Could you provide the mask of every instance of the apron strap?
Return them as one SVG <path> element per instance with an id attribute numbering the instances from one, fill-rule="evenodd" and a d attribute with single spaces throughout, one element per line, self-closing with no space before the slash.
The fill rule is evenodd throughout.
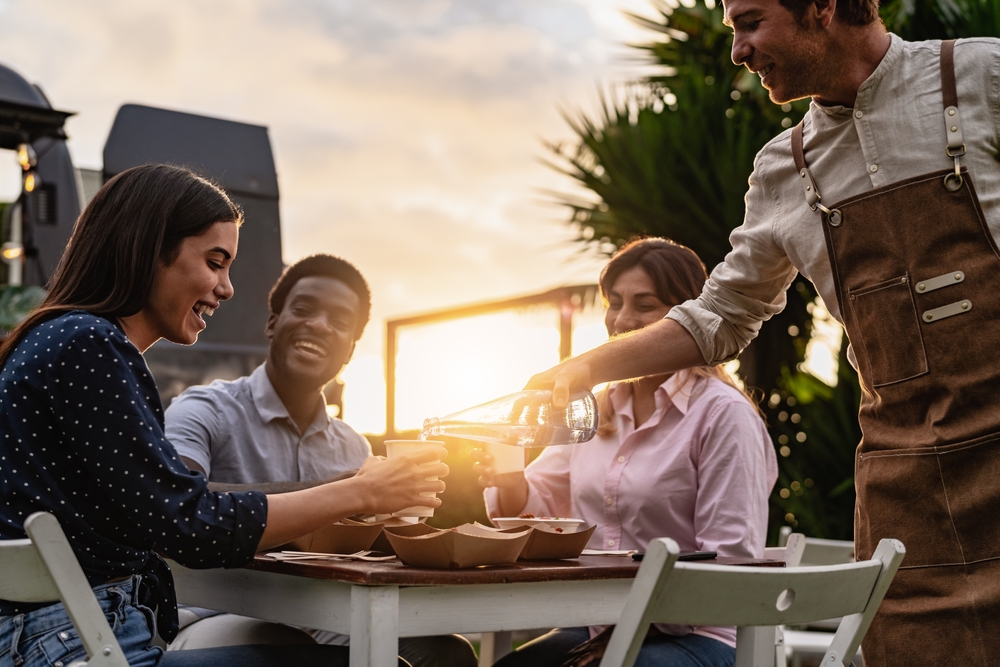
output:
<path id="1" fill-rule="evenodd" d="M 946 152 L 949 157 L 953 158 L 955 166 L 954 174 L 948 176 L 945 183 L 949 190 L 955 190 L 961 187 L 963 181 L 960 171 L 960 157 L 966 153 L 958 104 L 956 80 L 954 64 L 954 52 L 955 40 L 946 40 L 941 42 L 940 55 L 940 70 L 947 143 Z M 816 184 L 806 164 L 804 153 L 803 119 L 792 129 L 791 144 L 794 162 L 802 183 L 807 203 L 812 210 L 820 209 L 825 213 L 831 212 L 821 203 L 821 198 Z"/>
<path id="2" fill-rule="evenodd" d="M 821 197 L 816 184 L 805 162 L 803 144 L 803 121 L 801 121 L 792 129 L 791 142 L 794 161 L 799 174 L 808 206 L 814 211 L 818 208 L 825 213 L 830 213 L 830 210 L 821 203 Z"/>
<path id="3" fill-rule="evenodd" d="M 947 40 L 941 42 L 940 57 L 940 65 L 942 86 L 943 100 L 944 107 L 957 107 L 957 96 L 956 81 L 954 67 L 954 40 Z"/>
<path id="4" fill-rule="evenodd" d="M 954 191 L 960 188 L 962 184 L 960 157 L 966 154 L 966 148 L 963 137 L 961 117 L 959 112 L 954 64 L 954 40 L 946 40 L 941 43 L 940 60 L 942 87 L 942 96 L 944 108 L 944 117 L 947 141 L 946 154 L 954 160 L 954 174 L 949 174 L 945 180 L 945 185 L 948 190 Z"/>
<path id="5" fill-rule="evenodd" d="M 791 146 L 796 169 L 800 171 L 806 168 L 803 145 L 803 121 L 801 121 L 793 128 L 791 138 Z"/>

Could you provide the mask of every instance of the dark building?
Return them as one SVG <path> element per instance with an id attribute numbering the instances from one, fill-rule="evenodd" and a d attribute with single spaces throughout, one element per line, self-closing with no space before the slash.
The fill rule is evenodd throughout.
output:
<path id="1" fill-rule="evenodd" d="M 54 110 L 39 86 L 30 83 L 13 70 L 0 65 L 0 149 L 16 150 L 21 143 L 31 145 L 37 158 L 35 170 L 40 185 L 30 193 L 24 192 L 13 207 L 7 207 L 4 217 L 4 242 L 7 238 L 10 220 L 16 209 L 23 222 L 23 242 L 25 249 L 25 261 L 23 269 L 23 284 L 44 286 L 54 269 L 71 234 L 73 225 L 81 210 L 81 200 L 75 172 L 65 141 L 64 122 L 72 113 Z"/>
<path id="2" fill-rule="evenodd" d="M 217 182 L 244 209 L 245 221 L 240 233 L 239 254 L 230 274 L 236 291 L 234 298 L 220 307 L 195 345 L 188 347 L 160 341 L 144 355 L 158 383 L 162 397 L 167 401 L 189 385 L 205 383 L 217 378 L 232 379 L 250 373 L 266 357 L 267 345 L 264 329 L 268 314 L 267 293 L 282 271 L 278 183 L 266 127 L 131 104 L 119 109 L 104 150 L 104 180 L 131 167 L 149 163 L 166 163 L 186 167 Z"/>
<path id="3" fill-rule="evenodd" d="M 235 298 L 220 307 L 195 345 L 188 347 L 159 341 L 145 355 L 165 403 L 189 385 L 244 376 L 264 360 L 268 349 L 264 329 L 268 314 L 267 293 L 283 269 L 276 170 L 266 127 L 131 104 L 120 108 L 105 146 L 103 172 L 83 174 L 91 179 L 89 194 L 103 181 L 131 167 L 151 163 L 168 163 L 188 168 L 218 183 L 243 209 L 246 221 L 241 229 L 238 260 L 233 264 L 231 276 L 236 292 Z M 22 222 L 25 259 L 22 276 L 24 285 L 45 286 L 65 247 L 84 202 L 79 170 L 74 169 L 65 143 L 64 120 L 72 114 L 54 110 L 40 89 L 9 68 L 0 65 L 0 148 L 14 150 L 26 142 L 34 148 L 39 187 L 30 193 L 23 193 L 14 206 L 6 206 L 2 242 L 9 240 L 9 223 L 15 211 Z"/>

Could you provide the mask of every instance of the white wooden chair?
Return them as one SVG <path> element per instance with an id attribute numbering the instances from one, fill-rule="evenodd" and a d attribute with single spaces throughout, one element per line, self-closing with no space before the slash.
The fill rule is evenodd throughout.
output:
<path id="1" fill-rule="evenodd" d="M 777 667 L 785 667 L 789 659 L 793 667 L 801 667 L 803 658 L 820 658 L 828 648 L 839 625 L 840 619 L 834 618 L 809 623 L 807 628 L 801 629 L 778 628 L 776 642 L 780 651 L 776 663 Z M 854 541 L 834 540 L 815 538 L 809 538 L 797 533 L 787 534 L 786 553 L 795 541 L 802 546 L 800 558 L 794 562 L 786 558 L 786 567 L 832 565 L 855 562 Z M 860 648 L 854 662 L 857 666 L 862 664 Z"/>
<path id="2" fill-rule="evenodd" d="M 28 517 L 24 525 L 28 539 L 0 540 L 0 599 L 30 603 L 62 601 L 87 653 L 88 660 L 73 662 L 69 667 L 128 667 L 128 663 L 58 522 L 53 515 L 45 512 L 37 512 Z"/>
<path id="3" fill-rule="evenodd" d="M 905 553 L 903 545 L 895 540 L 882 540 L 871 561 L 823 567 L 764 568 L 710 565 L 693 562 L 676 562 L 680 551 L 676 543 L 667 537 L 651 541 L 600 667 L 632 667 L 651 621 L 698 625 L 737 626 L 736 667 L 772 667 L 775 663 L 774 643 L 763 641 L 757 627 L 804 623 L 839 616 L 844 617 L 831 645 L 821 663 L 825 667 L 850 663 Z"/>

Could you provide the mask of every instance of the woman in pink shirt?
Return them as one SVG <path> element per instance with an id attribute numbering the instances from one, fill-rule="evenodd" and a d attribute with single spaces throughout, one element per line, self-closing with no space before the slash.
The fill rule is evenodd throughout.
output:
<path id="1" fill-rule="evenodd" d="M 651 538 L 672 537 L 683 551 L 715 551 L 721 556 L 761 557 L 765 543 L 769 494 L 777 478 L 776 455 L 758 410 L 720 367 L 705 367 L 670 375 L 653 376 L 614 385 L 600 395 L 601 427 L 595 440 L 584 444 L 548 448 L 519 476 L 495 480 L 488 455 L 482 453 L 477 467 L 491 517 L 521 515 L 578 517 L 598 526 L 587 547 L 608 550 L 645 550 Z M 639 329 L 663 318 L 671 307 L 698 296 L 707 277 L 703 264 L 692 250 L 664 239 L 651 238 L 630 242 L 615 255 L 601 274 L 600 287 L 608 307 L 605 322 L 610 336 Z M 644 644 L 636 663 L 637 667 L 664 665 L 671 667 L 731 667 L 735 658 L 735 628 L 657 625 Z M 609 632 L 598 636 L 599 628 L 558 628 L 500 660 L 497 667 L 581 665 L 601 656 Z"/>

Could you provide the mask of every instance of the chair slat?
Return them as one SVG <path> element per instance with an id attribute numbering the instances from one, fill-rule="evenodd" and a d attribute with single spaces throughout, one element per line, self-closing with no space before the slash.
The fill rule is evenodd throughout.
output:
<path id="1" fill-rule="evenodd" d="M 30 539 L 0 541 L 0 598 L 20 602 L 62 602 L 87 652 L 88 660 L 73 665 L 87 667 L 128 667 L 128 663 L 95 597 L 92 589 L 56 518 L 47 512 L 38 512 L 25 519 L 24 528 Z"/>
<path id="2" fill-rule="evenodd" d="M 760 625 L 801 624 L 856 612 L 865 605 L 881 568 L 880 563 L 864 562 L 831 567 L 769 568 L 735 567 L 678 562 L 669 576 L 666 585 L 670 592 L 649 613 L 671 619 L 677 623 L 699 625 Z M 725 580 L 725 595 L 720 595 L 720 579 Z M 778 607 L 779 595 L 788 606 L 782 609 Z M 787 590 L 794 591 L 794 598 L 782 593 Z"/>
<path id="3" fill-rule="evenodd" d="M 0 541 L 0 599 L 29 603 L 51 602 L 59 600 L 59 593 L 31 541 L 27 539 Z"/>
<path id="4" fill-rule="evenodd" d="M 600 667 L 632 667 L 651 622 L 720 626 L 738 625 L 736 661 L 737 666 L 774 667 L 776 658 L 773 632 L 768 626 L 805 623 L 837 616 L 844 618 L 823 661 L 823 665 L 843 665 L 852 659 L 905 553 L 903 545 L 895 540 L 882 540 L 870 561 L 822 567 L 770 568 L 731 567 L 693 563 L 678 563 L 679 549 L 676 543 L 666 537 L 651 541 Z M 765 636 L 769 637 L 770 646 L 762 643 Z"/>

